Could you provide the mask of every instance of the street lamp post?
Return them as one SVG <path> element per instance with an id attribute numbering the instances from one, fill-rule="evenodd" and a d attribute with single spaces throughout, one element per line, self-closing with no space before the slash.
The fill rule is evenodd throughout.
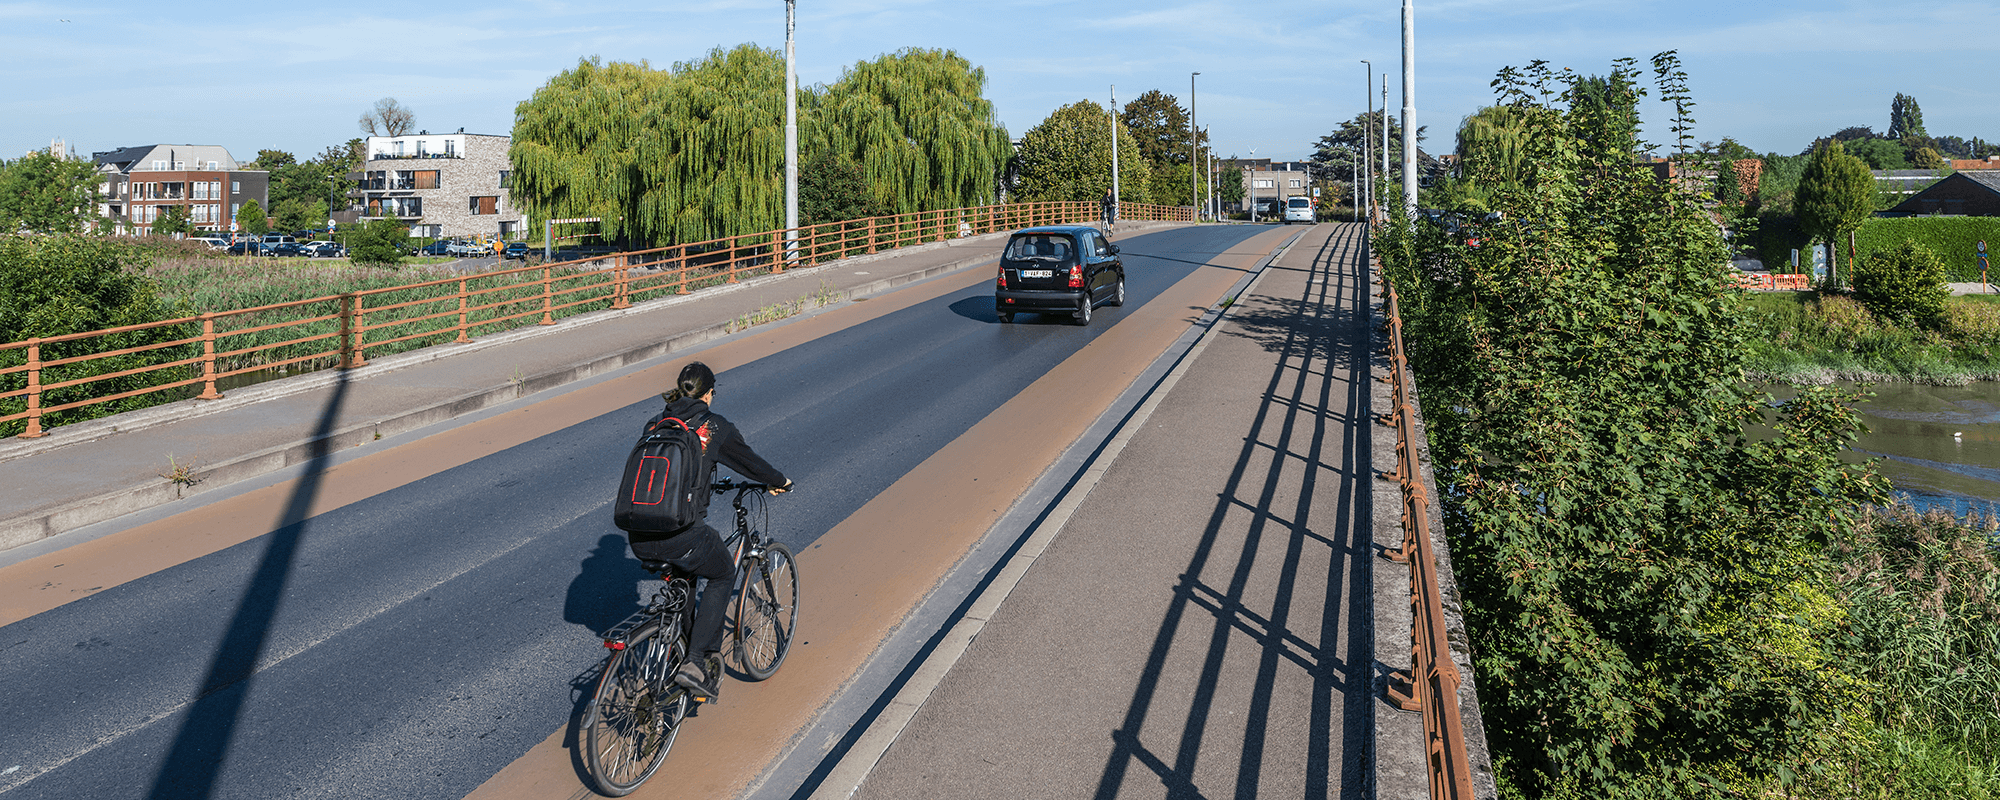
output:
<path id="1" fill-rule="evenodd" d="M 786 33 L 785 48 L 786 70 L 785 182 L 786 198 L 786 249 L 788 261 L 796 258 L 797 241 L 799 221 L 797 115 L 796 103 L 797 87 L 794 44 L 795 18 L 795 0 L 786 0 Z"/>
<path id="2" fill-rule="evenodd" d="M 1199 165 L 1198 126 L 1196 120 L 1196 94 L 1195 77 L 1202 73 L 1191 71 L 1190 84 L 1190 158 L 1191 204 L 1197 207 L 1196 220 L 1198 223 L 1202 216 L 1199 210 L 1201 195 L 1199 185 Z"/>
<path id="3" fill-rule="evenodd" d="M 1367 77 L 1364 83 L 1364 99 L 1367 110 L 1361 126 L 1364 142 L 1364 146 L 1360 163 L 1364 169 L 1355 173 L 1357 185 L 1366 185 L 1371 198 L 1374 182 L 1362 173 L 1373 167 L 1373 154 L 1372 150 L 1374 103 L 1371 91 L 1373 89 L 1372 62 L 1364 59 L 1360 62 L 1367 65 Z M 1372 203 L 1369 219 L 1373 219 Z M 1357 196 L 1357 203 L 1363 202 Z"/>
<path id="4" fill-rule="evenodd" d="M 1115 85 L 1110 85 L 1110 101 L 1111 167 L 1111 191 L 1114 210 L 1120 198 L 1118 131 L 1118 109 L 1115 98 Z M 1108 227 L 1112 224 L 1112 220 L 1107 217 L 1106 222 Z"/>
<path id="5" fill-rule="evenodd" d="M 1405 219 L 1413 218 L 1417 204 L 1417 181 L 1416 172 L 1417 152 L 1413 127 L 1415 111 L 1414 49 L 1414 21 L 1413 0 L 1403 0 L 1402 8 L 1403 60 L 1403 93 L 1402 116 L 1403 161 L 1402 170 Z"/>

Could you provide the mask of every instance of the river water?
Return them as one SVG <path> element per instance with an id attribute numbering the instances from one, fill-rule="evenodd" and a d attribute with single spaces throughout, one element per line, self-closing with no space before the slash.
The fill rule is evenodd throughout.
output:
<path id="1" fill-rule="evenodd" d="M 1893 485 L 1897 494 L 1922 509 L 1936 508 L 1960 514 L 1972 509 L 1985 513 L 2000 506 L 2000 383 L 1986 381 L 1958 387 L 1889 383 L 1876 384 L 1869 388 L 1875 396 L 1857 407 L 1868 430 L 1852 447 L 1858 456 L 1878 459 L 1877 468 Z M 1793 394 L 1785 385 L 1768 388 L 1779 401 Z"/>

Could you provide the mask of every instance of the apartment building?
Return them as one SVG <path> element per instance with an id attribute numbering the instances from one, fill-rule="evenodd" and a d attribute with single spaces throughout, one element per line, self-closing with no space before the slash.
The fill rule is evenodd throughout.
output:
<path id="1" fill-rule="evenodd" d="M 1257 204 L 1257 212 L 1260 217 L 1271 216 L 1281 212 L 1287 199 L 1293 196 L 1311 196 L 1313 165 L 1306 162 L 1276 162 L 1270 159 L 1239 159 L 1234 163 L 1243 173 L 1247 196 Z"/>
<path id="2" fill-rule="evenodd" d="M 359 171 L 348 175 L 355 184 L 349 195 L 365 214 L 397 217 L 411 226 L 411 236 L 451 237 L 464 236 L 515 238 L 522 234 L 522 216 L 509 199 L 509 136 L 469 134 L 460 129 L 457 133 L 435 134 L 426 131 L 398 136 L 372 136 L 365 138 L 366 160 Z"/>
<path id="3" fill-rule="evenodd" d="M 243 169 L 224 147 L 214 145 L 154 144 L 93 153 L 101 181 L 100 215 L 111 221 L 115 229 L 134 235 L 149 234 L 152 226 L 169 207 L 184 207 L 195 230 L 221 232 L 236 230 L 237 216 L 244 204 L 253 200 L 268 212 L 268 171 Z"/>

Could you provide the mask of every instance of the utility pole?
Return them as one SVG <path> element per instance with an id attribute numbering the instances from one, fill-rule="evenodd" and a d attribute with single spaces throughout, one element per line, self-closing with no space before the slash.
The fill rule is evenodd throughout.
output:
<path id="1" fill-rule="evenodd" d="M 1373 159 L 1372 145 L 1373 133 L 1374 102 L 1371 91 L 1373 89 L 1372 64 L 1369 60 L 1361 60 L 1367 67 L 1367 77 L 1364 83 L 1364 99 L 1367 111 L 1360 127 L 1363 134 L 1364 144 L 1361 158 L 1358 162 L 1364 169 L 1355 173 L 1356 186 L 1366 185 L 1372 197 L 1373 181 L 1362 173 L 1373 168 Z M 1357 204 L 1364 202 L 1357 195 Z M 1372 204 L 1369 219 L 1373 219 Z"/>
<path id="2" fill-rule="evenodd" d="M 795 0 L 786 0 L 786 31 L 785 48 L 786 70 L 785 182 L 786 200 L 785 236 L 787 261 L 796 259 L 799 220 L 797 110 L 796 106 L 797 84 L 794 44 L 795 18 Z"/>
<path id="3" fill-rule="evenodd" d="M 1110 127 L 1112 150 L 1112 193 L 1114 208 L 1120 197 L 1118 137 L 1118 109 L 1115 98 L 1115 85 L 1110 86 Z"/>
<path id="4" fill-rule="evenodd" d="M 1191 205 L 1197 206 L 1196 221 L 1200 222 L 1201 216 L 1199 210 L 1201 193 L 1199 189 L 1198 168 L 1199 163 L 1198 130 L 1196 122 L 1196 99 L 1195 77 L 1202 73 L 1192 71 L 1190 79 L 1190 157 Z"/>
<path id="5" fill-rule="evenodd" d="M 1417 202 L 1417 149 L 1415 139 L 1414 117 L 1416 112 L 1415 102 L 1414 55 L 1414 19 L 1413 0 L 1403 0 L 1402 8 L 1403 58 L 1403 96 L 1402 115 L 1403 163 L 1402 168 L 1405 220 L 1414 218 Z"/>

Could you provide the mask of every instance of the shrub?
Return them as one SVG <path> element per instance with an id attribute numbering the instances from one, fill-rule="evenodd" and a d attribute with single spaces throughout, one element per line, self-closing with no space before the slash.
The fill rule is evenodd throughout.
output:
<path id="1" fill-rule="evenodd" d="M 182 316 L 183 309 L 158 298 L 153 284 L 144 274 L 148 261 L 130 245 L 100 237 L 73 234 L 53 236 L 25 235 L 0 236 L 0 344 L 140 324 Z M 197 345 L 181 345 L 85 362 L 43 368 L 39 377 L 43 386 L 152 366 L 198 355 Z M 182 366 L 44 390 L 40 403 L 45 408 L 152 387 L 193 376 L 193 368 Z M 185 324 L 40 346 L 40 359 L 47 361 L 144 346 L 193 336 L 199 329 Z M 172 399 L 157 391 L 99 405 L 48 413 L 43 416 L 44 427 L 95 418 Z M 22 390 L 27 385 L 24 371 L 0 375 L 0 391 Z M 0 350 L 0 368 L 26 364 L 26 348 Z M 27 408 L 23 397 L 0 399 L 0 415 L 20 413 Z M 26 428 L 26 421 L 0 422 L 0 436 L 19 434 Z"/>
<path id="2" fill-rule="evenodd" d="M 347 241 L 349 257 L 354 263 L 381 266 L 395 266 L 401 263 L 403 257 L 402 246 L 407 237 L 407 228 L 399 221 L 393 218 L 373 218 L 362 222 Z"/>
<path id="3" fill-rule="evenodd" d="M 1945 304 L 1945 328 L 1966 342 L 1989 342 L 2000 338 L 2000 306 L 1992 303 L 1969 301 L 1956 301 Z"/>
<path id="4" fill-rule="evenodd" d="M 1873 253 L 1850 274 L 1856 298 L 1878 317 L 1901 323 L 1912 323 L 1934 329 L 1942 324 L 1946 302 L 1951 292 L 1945 284 L 1945 271 L 1933 252 L 1912 240 L 1906 240 L 1891 251 Z"/>

